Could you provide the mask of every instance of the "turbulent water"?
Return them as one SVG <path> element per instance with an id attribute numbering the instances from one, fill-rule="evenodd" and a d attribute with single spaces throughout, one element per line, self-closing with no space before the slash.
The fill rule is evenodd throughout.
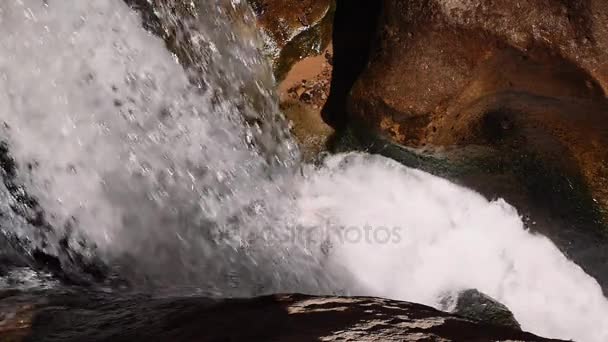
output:
<path id="1" fill-rule="evenodd" d="M 26 256 L 38 251 L 53 256 L 69 251 L 69 257 L 59 258 L 65 269 L 80 262 L 105 264 L 112 274 L 138 289 L 177 287 L 219 296 L 248 296 L 274 292 L 297 292 L 372 295 L 419 302 L 439 307 L 441 298 L 463 289 L 476 288 L 509 306 L 524 329 L 546 336 L 592 341 L 608 341 L 608 304 L 597 282 L 565 257 L 548 239 L 528 233 L 515 209 L 501 200 L 490 202 L 474 192 L 378 156 L 355 154 L 330 156 L 320 165 L 303 165 L 280 117 L 269 80 L 270 70 L 257 51 L 259 41 L 246 27 L 253 27 L 247 7 L 238 1 L 207 0 L 198 2 L 198 18 L 188 39 L 207 53 L 201 64 L 184 69 L 162 40 L 143 28 L 141 16 L 119 0 L 76 1 L 6 0 L 0 4 L 0 118 L 4 124 L 2 135 L 9 157 L 3 157 L 4 183 L 0 188 L 0 222 L 4 236 Z M 61 286 L 50 276 L 22 267 L 3 272 L 0 286 Z M 244 14 L 239 20 L 226 14 L 226 10 Z"/>

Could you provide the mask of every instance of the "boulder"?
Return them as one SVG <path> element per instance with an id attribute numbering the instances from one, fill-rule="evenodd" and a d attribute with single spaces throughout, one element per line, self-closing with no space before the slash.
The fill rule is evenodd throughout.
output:
<path id="1" fill-rule="evenodd" d="M 377 16 L 371 10 L 367 19 L 359 15 L 352 20 L 336 21 L 335 33 L 356 27 L 366 27 L 368 31 L 357 36 L 372 38 L 343 47 L 334 44 L 334 77 L 330 99 L 324 111 L 326 120 L 339 129 L 336 150 L 360 149 L 389 156 L 406 164 L 450 179 L 480 192 L 490 199 L 503 198 L 516 207 L 531 230 L 545 234 L 566 254 L 593 276 L 608 290 L 608 266 L 604 261 L 608 255 L 608 167 L 608 101 L 608 3 L 601 0 L 570 1 L 534 0 L 525 2 L 465 0 L 384 0 Z M 346 56 L 349 52 L 364 50 L 368 56 L 365 63 L 353 67 Z M 358 14 L 356 3 L 339 2 L 336 18 L 342 17 L 341 12 Z M 348 71 L 355 80 L 351 82 L 336 79 L 336 70 Z M 370 25 L 357 24 L 363 20 L 378 24 Z"/>
<path id="2" fill-rule="evenodd" d="M 522 2 L 503 0 L 490 2 L 478 0 L 388 0 L 383 2 L 383 9 L 368 65 L 354 86 L 348 101 L 349 120 L 359 125 L 366 133 L 379 134 L 391 142 L 410 147 L 442 152 L 448 157 L 454 156 L 446 152 L 469 147 L 465 160 L 492 158 L 506 164 L 542 165 L 543 170 L 537 174 L 563 177 L 561 186 L 574 189 L 579 194 L 570 196 L 584 202 L 584 207 L 591 208 L 587 216 L 596 216 L 591 220 L 608 222 L 608 153 L 604 147 L 608 142 L 608 103 L 605 96 L 608 85 L 608 3 L 601 0 L 569 1 L 537 0 Z M 539 184 L 537 176 L 523 173 L 520 178 L 534 179 L 533 183 Z"/>
<path id="3" fill-rule="evenodd" d="M 492 298 L 474 289 L 469 289 L 456 294 L 455 296 L 446 296 L 442 301 L 444 308 L 452 313 L 477 321 L 489 324 L 507 326 L 516 329 L 522 329 L 510 310 L 506 306 Z"/>
<path id="4" fill-rule="evenodd" d="M 199 297 L 175 297 L 154 298 L 142 295 L 121 298 L 115 294 L 102 295 L 68 294 L 51 298 L 9 293 L 0 295 L 0 307 L 9 314 L 0 317 L 0 339 L 4 341 L 21 341 L 26 339 L 38 341 L 131 341 L 135 340 L 176 341 L 539 341 L 553 341 L 513 328 L 488 324 L 445 313 L 423 305 L 376 298 L 317 297 L 294 294 L 242 299 L 215 299 Z"/>

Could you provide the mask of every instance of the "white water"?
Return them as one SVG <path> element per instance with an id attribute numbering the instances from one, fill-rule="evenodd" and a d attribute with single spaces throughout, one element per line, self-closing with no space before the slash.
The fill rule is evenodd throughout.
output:
<path id="1" fill-rule="evenodd" d="M 142 29 L 139 16 L 118 0 L 76 1 L 5 0 L 0 5 L 0 117 L 6 126 L 3 134 L 19 167 L 20 180 L 46 211 L 47 218 L 58 231 L 70 223 L 99 246 L 99 251 L 106 261 L 126 269 L 133 280 L 150 279 L 161 285 L 194 285 L 221 295 L 249 295 L 273 291 L 344 292 L 402 299 L 437 306 L 443 294 L 473 287 L 508 305 L 524 329 L 546 336 L 591 341 L 608 341 L 608 304 L 595 280 L 565 258 L 548 239 L 527 233 L 517 212 L 503 201 L 489 202 L 478 194 L 422 172 L 410 169 L 380 157 L 355 154 L 329 157 L 322 167 L 304 166 L 301 172 L 292 169 L 297 158 L 289 140 L 278 141 L 283 146 L 270 158 L 250 145 L 262 128 L 248 127 L 242 119 L 243 111 L 265 110 L 267 118 L 277 110 L 266 84 L 256 83 L 258 94 L 269 102 L 255 105 L 240 98 L 246 85 L 269 72 L 255 50 L 256 39 L 241 41 L 231 36 L 231 26 L 217 10 L 239 2 L 206 1 L 201 4 L 211 25 L 198 27 L 212 56 L 202 75 L 209 87 L 203 90 L 191 87 L 186 73 L 160 40 Z M 345 240 L 357 240 L 357 235 L 371 234 L 373 240 L 341 243 L 338 235 L 347 233 Z M 31 235 L 26 226 L 15 225 L 16 234 Z M 3 193 L 3 211 L 9 197 Z"/>
<path id="2" fill-rule="evenodd" d="M 0 51 L 0 115 L 12 154 L 19 164 L 21 181 L 47 212 L 47 218 L 58 231 L 69 225 L 76 226 L 97 244 L 103 255 L 109 258 L 126 255 L 139 261 L 129 269 L 140 277 L 170 281 L 199 282 L 201 277 L 213 280 L 209 287 L 215 288 L 235 266 L 254 261 L 232 258 L 240 244 L 215 246 L 212 233 L 245 225 L 254 229 L 267 226 L 273 215 L 280 216 L 286 201 L 263 207 L 272 214 L 264 214 L 256 203 L 262 198 L 278 196 L 281 175 L 294 160 L 295 151 L 289 140 L 280 141 L 277 156 L 283 163 L 268 162 L 266 157 L 249 146 L 252 141 L 263 134 L 260 127 L 247 127 L 241 116 L 256 109 L 271 117 L 278 108 L 261 82 L 271 72 L 256 51 L 255 40 L 231 41 L 232 27 L 215 8 L 231 8 L 234 4 L 223 0 L 205 2 L 207 13 L 201 35 L 192 37 L 199 44 L 208 46 L 210 66 L 204 66 L 207 89 L 190 86 L 187 74 L 165 47 L 164 42 L 143 29 L 140 17 L 121 1 L 112 0 L 88 1 L 9 1 L 0 5 Z M 266 99 L 267 103 L 251 104 L 247 96 Z M 273 255 L 259 256 L 271 269 Z M 242 88 L 256 89 L 260 94 L 243 94 Z M 204 274 L 191 268 L 205 266 Z M 219 40 L 224 46 L 213 46 Z"/>
<path id="3" fill-rule="evenodd" d="M 366 225 L 379 232 L 378 239 L 369 243 L 337 243 L 331 257 L 332 261 L 348 268 L 367 294 L 417 302 L 439 307 L 442 294 L 473 288 L 480 290 L 509 307 L 524 329 L 547 337 L 572 338 L 582 341 L 608 341 L 608 304 L 597 282 L 567 258 L 545 237 L 533 235 L 526 231 L 515 209 L 501 200 L 489 202 L 479 194 L 423 172 L 405 167 L 381 157 L 355 154 L 330 158 L 323 169 L 312 173 L 308 182 L 303 184 L 299 202 L 303 220 L 309 225 L 335 225 L 347 227 L 362 227 Z M 383 227 L 398 231 L 387 244 Z"/>

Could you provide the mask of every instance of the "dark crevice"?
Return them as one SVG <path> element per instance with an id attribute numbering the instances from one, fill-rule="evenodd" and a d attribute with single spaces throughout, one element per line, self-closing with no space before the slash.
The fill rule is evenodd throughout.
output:
<path id="1" fill-rule="evenodd" d="M 334 20 L 333 37 L 333 65 L 332 80 L 329 97 L 322 111 L 323 119 L 333 127 L 339 130 L 345 127 L 348 121 L 348 116 L 346 110 L 346 104 L 349 92 L 369 61 L 370 53 L 382 7 L 383 1 L 357 0 L 337 0 L 337 6 Z"/>

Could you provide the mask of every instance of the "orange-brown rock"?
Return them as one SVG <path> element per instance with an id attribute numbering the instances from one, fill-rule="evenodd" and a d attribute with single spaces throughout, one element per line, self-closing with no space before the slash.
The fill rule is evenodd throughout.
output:
<path id="1" fill-rule="evenodd" d="M 479 0 L 385 0 L 376 41 L 369 64 L 352 89 L 348 104 L 350 118 L 362 126 L 380 133 L 394 142 L 411 147 L 435 150 L 480 146 L 503 163 L 524 156 L 538 161 L 545 170 L 552 170 L 574 184 L 580 180 L 581 188 L 576 190 L 588 193 L 590 206 L 595 206 L 608 223 L 608 141 L 608 102 L 605 95 L 608 90 L 608 2 L 601 0 L 538 0 L 522 1 L 500 0 L 490 2 Z"/>
<path id="2" fill-rule="evenodd" d="M 334 130 L 321 119 L 321 111 L 328 97 L 331 75 L 331 51 L 332 25 L 335 7 L 335 0 L 248 0 L 256 15 L 259 28 L 264 39 L 264 51 L 272 64 L 278 84 L 281 109 L 291 124 L 291 132 L 299 143 L 304 159 L 308 161 L 312 160 L 322 151 L 326 149 L 327 143 Z"/>
<path id="3" fill-rule="evenodd" d="M 334 129 L 322 120 L 321 111 L 327 100 L 330 88 L 332 67 L 331 63 L 332 57 L 331 45 L 323 54 L 306 58 L 296 63 L 287 74 L 285 78 L 279 85 L 279 96 L 281 109 L 291 124 L 291 131 L 298 142 L 305 161 L 312 161 L 322 152 L 327 149 L 327 145 L 334 133 Z"/>
<path id="4" fill-rule="evenodd" d="M 265 51 L 272 62 L 276 78 L 280 80 L 284 78 L 295 62 L 309 56 L 319 55 L 330 42 L 333 16 L 335 5 L 334 0 L 248 0 L 254 10 L 265 40 Z"/>

